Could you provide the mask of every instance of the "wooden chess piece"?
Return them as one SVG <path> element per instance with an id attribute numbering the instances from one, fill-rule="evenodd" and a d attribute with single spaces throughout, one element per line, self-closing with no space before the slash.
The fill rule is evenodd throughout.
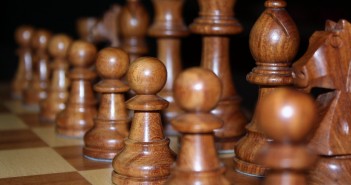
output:
<path id="1" fill-rule="evenodd" d="M 97 111 L 96 108 L 96 101 L 93 90 L 92 85 L 92 80 L 96 79 L 96 74 L 97 73 L 88 68 L 94 64 L 96 57 L 97 50 L 95 46 L 89 42 L 83 41 L 76 41 L 72 43 L 68 52 L 68 58 L 73 68 L 69 75 L 71 82 L 71 87 L 68 100 L 65 109 L 57 115 L 56 124 L 56 130 L 57 134 L 65 136 L 74 137 L 83 137 L 88 130 L 92 128 L 93 124 L 93 119 L 95 116 Z"/>
<path id="2" fill-rule="evenodd" d="M 292 89 L 284 89 L 283 88 L 273 92 L 258 104 L 256 112 L 258 127 L 262 130 L 265 135 L 274 140 L 267 147 L 263 148 L 262 153 L 257 157 L 257 162 L 261 161 L 263 166 L 267 166 L 269 168 L 263 184 L 266 185 L 305 185 L 309 184 L 307 180 L 309 170 L 314 164 L 317 158 L 312 151 L 308 149 L 305 141 L 313 128 L 316 115 L 316 107 L 313 98 L 306 94 Z"/>
<path id="3" fill-rule="evenodd" d="M 147 45 L 145 39 L 147 33 L 147 29 L 149 25 L 149 18 L 148 14 L 146 10 L 140 2 L 139 0 L 127 0 L 127 3 L 123 7 L 120 16 L 120 25 L 122 41 L 122 49 L 128 53 L 131 61 L 133 61 L 145 54 L 148 50 Z"/>
<path id="4" fill-rule="evenodd" d="M 181 71 L 181 55 L 180 51 L 181 43 L 180 38 L 188 35 L 188 31 L 182 19 L 182 9 L 184 0 L 153 0 L 154 7 L 156 12 L 156 15 L 153 23 L 149 30 L 149 35 L 157 38 L 157 53 L 158 51 L 157 58 L 164 63 L 167 69 L 167 81 L 165 86 L 159 94 L 162 98 L 166 99 L 169 103 L 169 107 L 163 112 L 165 135 L 177 135 L 177 132 L 170 126 L 170 121 L 177 116 L 182 112 L 180 108 L 176 105 L 174 101 L 172 87 L 173 89 L 173 83 L 176 77 Z"/>
<path id="5" fill-rule="evenodd" d="M 19 47 L 16 51 L 17 56 L 18 54 L 18 61 L 19 59 L 17 70 L 11 85 L 11 96 L 15 99 L 22 99 L 23 97 L 23 91 L 27 88 L 28 84 L 32 77 L 32 61 L 31 44 L 31 40 L 34 32 L 34 28 L 30 26 L 24 25 L 16 29 L 15 33 L 15 37 L 16 41 L 19 46 Z"/>
<path id="6" fill-rule="evenodd" d="M 104 48 L 99 53 L 97 57 L 96 68 L 98 73 L 102 80 L 94 86 L 95 91 L 101 93 L 100 106 L 97 116 L 94 120 L 94 127 L 85 134 L 84 138 L 85 146 L 83 149 L 83 153 L 87 158 L 112 160 L 117 153 L 120 152 L 124 145 L 124 140 L 128 135 L 128 127 L 129 119 L 127 110 L 125 104 L 124 94 L 129 90 L 129 87 L 123 83 L 120 79 L 127 72 L 129 64 L 129 58 L 127 53 L 119 49 L 111 48 Z"/>
<path id="7" fill-rule="evenodd" d="M 166 82 L 167 76 L 166 68 L 159 59 L 148 57 L 144 57 L 138 59 L 131 64 L 127 75 L 129 87 L 137 94 L 126 102 L 127 108 L 134 111 L 134 114 L 128 138 L 125 141 L 125 146 L 123 150 L 117 154 L 112 163 L 114 170 L 112 176 L 112 180 L 114 184 L 128 184 L 135 185 L 139 184 L 160 185 L 164 183 L 170 174 L 170 168 L 175 160 L 175 154 L 169 147 L 170 140 L 164 136 L 162 126 L 161 115 L 161 111 L 168 107 L 168 102 L 160 97 L 156 95 L 163 87 Z"/>
<path id="8" fill-rule="evenodd" d="M 121 46 L 120 35 L 120 30 L 119 19 L 121 11 L 121 6 L 116 4 L 113 4 L 104 14 L 101 19 L 97 21 L 97 23 L 92 27 L 90 35 L 92 40 L 95 42 L 100 42 L 107 41 L 111 47 L 119 47 Z"/>
<path id="9" fill-rule="evenodd" d="M 292 78 L 290 64 L 298 51 L 299 41 L 299 36 L 297 28 L 294 22 L 285 10 L 286 2 L 282 0 L 267 0 L 265 3 L 266 9 L 259 18 L 251 30 L 249 43 L 252 55 L 258 66 L 253 69 L 247 76 L 247 80 L 252 83 L 260 85 L 258 103 L 266 98 L 265 96 L 284 86 L 288 86 L 292 84 Z M 263 134 L 257 126 L 257 121 L 255 114 L 247 127 L 247 133 L 237 144 L 235 148 L 234 167 L 237 171 L 254 176 L 262 176 L 265 174 L 266 168 L 254 162 L 259 152 L 266 143 L 272 141 Z"/>
<path id="10" fill-rule="evenodd" d="M 211 70 L 202 68 L 191 68 L 186 70 L 179 75 L 174 83 L 174 93 L 175 99 L 181 108 L 187 112 L 172 120 L 172 126 L 182 134 L 181 141 L 181 148 L 177 158 L 176 166 L 172 170 L 171 175 L 165 184 L 174 185 L 191 185 L 195 184 L 208 185 L 228 185 L 230 184 L 224 176 L 224 167 L 220 162 L 218 158 L 214 140 L 214 134 L 213 130 L 220 128 L 223 124 L 221 119 L 209 113 L 219 102 L 221 97 L 222 89 L 220 79 Z"/>
<path id="11" fill-rule="evenodd" d="M 32 69 L 32 77 L 27 87 L 24 91 L 24 97 L 23 101 L 25 105 L 39 108 L 39 102 L 47 98 L 47 91 L 49 83 L 49 75 L 50 71 L 49 66 L 49 56 L 47 52 L 48 44 L 52 34 L 48 30 L 42 29 L 37 29 L 33 35 L 31 42 L 32 47 L 34 51 L 33 50 Z"/>
<path id="12" fill-rule="evenodd" d="M 91 33 L 92 28 L 96 25 L 97 21 L 98 21 L 97 18 L 93 17 L 80 17 L 82 18 L 78 18 L 76 22 L 76 29 L 80 39 L 85 41 L 92 42 Z"/>
<path id="13" fill-rule="evenodd" d="M 200 15 L 190 26 L 191 32 L 203 35 L 203 42 L 201 66 L 205 68 L 210 69 L 221 79 L 223 85 L 222 98 L 218 105 L 212 112 L 214 114 L 223 119 L 224 123 L 223 127 L 215 130 L 216 144 L 219 152 L 228 152 L 233 153 L 234 146 L 236 142 L 245 132 L 245 126 L 248 122 L 246 117 L 242 111 L 240 105 L 240 98 L 237 94 L 232 79 L 229 62 L 229 36 L 231 35 L 240 33 L 242 30 L 240 23 L 235 19 L 233 9 L 236 0 L 214 0 L 210 1 L 206 0 L 198 0 L 200 7 Z"/>
<path id="14" fill-rule="evenodd" d="M 67 75 L 69 68 L 69 64 L 67 60 L 67 55 L 69 46 L 70 46 L 72 41 L 70 37 L 64 34 L 57 34 L 52 37 L 49 42 L 48 48 L 49 54 L 53 57 L 53 61 L 50 66 L 52 74 L 51 75 L 51 81 L 48 90 L 47 98 L 40 102 L 40 112 L 39 119 L 43 122 L 54 122 L 58 113 L 65 109 L 65 105 L 68 97 L 68 90 L 70 83 L 69 79 L 68 79 Z"/>
<path id="15" fill-rule="evenodd" d="M 348 112 L 351 108 L 350 100 L 351 98 L 350 88 L 351 66 L 351 53 L 348 51 L 351 46 L 351 24 L 345 20 L 339 20 L 338 22 L 328 21 L 326 23 L 325 31 L 317 31 L 311 36 L 309 46 L 306 52 L 298 61 L 293 64 L 294 83 L 296 87 L 310 93 L 312 88 L 317 88 L 326 90 L 317 94 L 316 100 L 318 107 L 318 119 L 315 133 L 309 141 L 308 146 L 319 154 L 320 158 L 311 172 L 309 184 L 314 185 L 341 185 L 350 184 L 351 180 L 351 133 L 348 131 L 351 126 L 351 116 Z"/>

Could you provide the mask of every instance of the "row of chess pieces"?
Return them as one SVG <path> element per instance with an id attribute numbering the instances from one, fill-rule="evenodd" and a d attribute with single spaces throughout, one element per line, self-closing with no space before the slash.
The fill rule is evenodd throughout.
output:
<path id="1" fill-rule="evenodd" d="M 247 76 L 247 81 L 260 86 L 257 106 L 253 117 L 249 118 L 240 110 L 240 101 L 231 78 L 229 59 L 229 37 L 242 31 L 241 27 L 233 12 L 235 0 L 199 0 L 200 14 L 189 27 L 192 32 L 203 36 L 203 45 L 201 66 L 182 70 L 180 58 L 180 38 L 189 34 L 188 28 L 184 25 L 181 15 L 183 0 L 152 0 L 156 10 L 153 24 L 148 28 L 148 14 L 138 0 L 128 0 L 124 7 L 114 5 L 99 19 L 86 18 L 77 21 L 77 30 L 82 38 L 75 40 L 62 33 L 53 35 L 47 30 L 23 26 L 16 30 L 16 38 L 18 45 L 19 67 L 12 84 L 12 96 L 21 100 L 25 106 L 38 108 L 41 122 L 54 122 L 57 135 L 84 138 L 83 155 L 89 159 L 113 161 L 112 182 L 118 184 L 235 184 L 224 177 L 224 169 L 217 154 L 232 153 L 234 157 L 234 170 L 245 176 L 265 177 L 265 184 L 280 184 L 347 185 L 351 179 L 351 138 L 349 132 L 351 116 L 344 111 L 350 109 L 351 56 L 350 52 L 351 24 L 344 19 L 337 22 L 327 21 L 325 30 L 315 32 L 310 40 L 310 45 L 305 54 L 290 67 L 299 47 L 299 35 L 296 25 L 285 9 L 287 5 L 284 0 L 265 0 L 265 10 L 250 31 L 250 50 L 258 65 Z M 144 37 L 148 33 L 157 38 L 158 52 L 157 58 L 145 57 L 147 49 Z M 180 137 L 180 148 L 177 155 L 169 148 L 169 135 Z M 315 87 L 327 89 L 314 100 L 308 93 Z M 108 41 L 111 45 L 98 51 L 95 42 Z"/>

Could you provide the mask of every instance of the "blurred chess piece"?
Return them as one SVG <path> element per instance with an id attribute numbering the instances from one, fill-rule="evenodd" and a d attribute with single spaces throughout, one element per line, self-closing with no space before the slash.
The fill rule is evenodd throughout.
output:
<path id="1" fill-rule="evenodd" d="M 93 124 L 93 119 L 97 113 L 96 106 L 97 102 L 93 90 L 92 82 L 97 76 L 96 72 L 89 68 L 94 64 L 96 58 L 97 50 L 95 46 L 88 42 L 79 40 L 73 42 L 68 52 L 68 58 L 73 68 L 69 74 L 71 81 L 71 86 L 68 100 L 65 109 L 57 115 L 56 124 L 56 132 L 60 135 L 72 137 L 83 137 L 88 130 L 92 128 Z"/>
<path id="2" fill-rule="evenodd" d="M 269 168 L 263 184 L 266 185 L 306 185 L 310 183 L 307 182 L 309 171 L 316 161 L 317 157 L 311 150 L 307 148 L 307 140 L 310 136 L 315 124 L 316 112 L 316 107 L 313 98 L 308 95 L 293 89 L 283 88 L 284 89 L 279 89 L 266 96 L 266 98 L 259 103 L 256 110 L 256 114 L 258 122 L 258 127 L 262 130 L 265 135 L 274 140 L 269 145 L 262 149 L 261 153 L 256 160 L 264 166 Z"/>
<path id="3" fill-rule="evenodd" d="M 34 33 L 31 43 L 33 49 L 32 70 L 32 77 L 27 87 L 24 91 L 24 96 L 23 103 L 27 106 L 29 106 L 39 110 L 39 102 L 47 98 L 47 92 L 49 84 L 50 66 L 50 58 L 48 54 L 48 43 L 51 38 L 52 34 L 48 30 L 42 29 L 37 29 Z"/>
<path id="4" fill-rule="evenodd" d="M 68 80 L 69 63 L 67 59 L 68 48 L 70 47 L 72 41 L 70 37 L 64 34 L 56 34 L 49 40 L 48 50 L 53 60 L 50 67 L 52 73 L 51 76 L 51 81 L 48 90 L 47 98 L 40 102 L 40 112 L 39 117 L 42 122 L 54 122 L 58 113 L 65 109 L 67 98 L 68 100 L 68 90 L 70 83 L 69 78 Z"/>
<path id="5" fill-rule="evenodd" d="M 32 59 L 31 42 L 35 29 L 31 26 L 25 25 L 21 25 L 23 26 L 18 27 L 15 32 L 15 39 L 19 47 L 16 51 L 16 53 L 18 57 L 18 65 L 17 70 L 11 85 L 11 96 L 15 99 L 22 99 L 23 97 L 23 92 L 28 86 L 30 79 L 31 81 L 32 75 Z"/>
<path id="6" fill-rule="evenodd" d="M 76 24 L 76 29 L 80 39 L 86 41 L 91 42 L 94 40 L 91 37 L 91 32 L 92 28 L 96 25 L 97 21 L 98 21 L 97 18 L 93 17 L 81 17 L 77 19 Z"/>
<path id="7" fill-rule="evenodd" d="M 110 7 L 96 23 L 91 29 L 90 33 L 90 37 L 91 41 L 95 43 L 98 42 L 107 42 L 109 46 L 118 48 L 121 47 L 120 34 L 120 26 L 124 26 L 120 24 L 121 5 L 114 4 L 110 6 Z"/>
<path id="8" fill-rule="evenodd" d="M 172 120 L 172 125 L 174 129 L 182 133 L 181 140 L 181 148 L 177 158 L 176 166 L 173 169 L 170 177 L 165 184 L 174 185 L 188 184 L 217 185 L 228 185 L 230 184 L 224 176 L 225 169 L 223 165 L 219 160 L 216 149 L 214 139 L 214 129 L 218 129 L 223 125 L 223 121 L 209 112 L 216 107 L 221 98 L 222 88 L 220 79 L 210 70 L 202 68 L 190 68 L 181 73 L 176 79 L 174 85 L 174 93 L 175 99 L 178 104 L 186 113 Z"/>

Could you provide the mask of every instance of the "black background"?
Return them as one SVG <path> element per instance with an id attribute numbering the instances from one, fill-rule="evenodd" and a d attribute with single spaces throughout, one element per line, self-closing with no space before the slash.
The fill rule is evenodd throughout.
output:
<path id="1" fill-rule="evenodd" d="M 14 31 L 20 24 L 28 24 L 40 28 L 45 28 L 50 30 L 54 33 L 66 33 L 70 35 L 74 38 L 78 38 L 75 28 L 75 22 L 79 17 L 90 16 L 98 17 L 114 3 L 123 5 L 126 1 L 122 0 L 61 0 L 55 1 L 21 0 L 1 1 L 0 10 L 0 80 L 9 82 L 12 78 L 17 66 L 17 58 L 14 52 L 17 46 L 13 39 Z M 239 94 L 243 99 L 242 105 L 250 110 L 255 104 L 257 96 L 257 85 L 249 84 L 245 79 L 245 77 L 255 65 L 255 61 L 251 57 L 248 45 L 249 33 L 252 26 L 260 14 L 264 9 L 264 0 L 238 0 L 235 7 L 236 17 L 242 24 L 244 31 L 240 34 L 231 37 L 231 66 L 234 80 Z M 349 20 L 351 19 L 351 10 L 346 1 L 340 0 L 312 0 L 306 1 L 290 0 L 286 8 L 296 23 L 300 32 L 301 38 L 300 48 L 296 58 L 300 57 L 306 49 L 308 44 L 308 39 L 314 31 L 324 29 L 325 20 L 330 19 L 336 21 L 342 18 Z M 183 68 L 199 65 L 201 56 L 201 37 L 197 35 L 192 35 L 183 39 L 182 50 Z M 183 15 L 186 24 L 189 25 L 198 14 L 198 5 L 196 0 L 185 0 Z M 149 45 L 149 56 L 155 56 L 155 38 L 147 38 Z M 150 14 L 151 21 L 153 16 L 153 8 L 150 0 L 141 0 Z"/>

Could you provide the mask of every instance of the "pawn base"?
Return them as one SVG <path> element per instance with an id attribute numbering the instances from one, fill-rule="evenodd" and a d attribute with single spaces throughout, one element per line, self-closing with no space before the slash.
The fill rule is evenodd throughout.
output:
<path id="1" fill-rule="evenodd" d="M 168 176 L 163 177 L 151 178 L 141 178 L 125 176 L 117 173 L 114 170 L 112 173 L 112 182 L 117 185 L 127 184 L 130 185 L 164 185 L 166 181 L 168 178 Z"/>

